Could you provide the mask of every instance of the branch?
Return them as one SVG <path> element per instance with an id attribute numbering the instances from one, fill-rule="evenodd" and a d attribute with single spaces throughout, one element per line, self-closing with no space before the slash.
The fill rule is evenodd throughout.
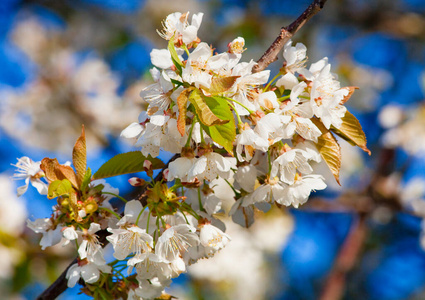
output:
<path id="1" fill-rule="evenodd" d="M 68 266 L 58 278 L 45 290 L 37 297 L 37 300 L 46 300 L 55 299 L 67 289 L 67 283 L 66 274 L 68 270 L 70 267 L 78 262 L 77 258 L 75 258 Z"/>
<path id="2" fill-rule="evenodd" d="M 45 290 L 35 299 L 40 300 L 51 300 L 55 299 L 64 292 L 67 288 L 67 283 L 66 274 L 69 268 L 74 264 L 78 262 L 78 257 L 73 260 L 58 278 Z M 159 181 L 163 179 L 163 171 L 168 167 L 169 163 L 180 157 L 180 154 L 175 154 L 167 163 L 161 170 L 158 174 L 154 179 L 155 182 Z M 98 232 L 99 240 L 104 246 L 109 242 L 105 238 L 110 234 L 105 230 L 103 230 Z M 146 199 L 144 199 L 144 194 L 146 190 L 146 186 L 139 191 L 139 195 L 134 198 L 142 202 L 143 205 L 146 205 Z"/>
<path id="3" fill-rule="evenodd" d="M 353 268 L 360 254 L 367 236 L 367 232 L 366 215 L 360 215 L 358 220 L 353 224 L 349 234 L 344 243 L 337 257 L 333 267 L 326 281 L 321 295 L 320 300 L 335 300 L 342 299 L 345 289 L 345 285 L 347 273 Z"/>
<path id="4" fill-rule="evenodd" d="M 277 56 L 284 46 L 292 37 L 307 21 L 321 10 L 324 6 L 327 0 L 315 0 L 308 7 L 296 20 L 286 27 L 282 27 L 279 35 L 271 45 L 257 62 L 257 65 L 254 66 L 252 70 L 253 73 L 259 72 L 263 70 L 270 64 L 278 59 Z"/>

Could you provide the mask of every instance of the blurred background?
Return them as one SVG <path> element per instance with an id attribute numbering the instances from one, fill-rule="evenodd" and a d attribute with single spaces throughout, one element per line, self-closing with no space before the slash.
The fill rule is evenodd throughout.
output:
<path id="1" fill-rule="evenodd" d="M 371 157 L 341 140 L 342 154 L 341 186 L 337 185 L 330 174 L 327 179 L 328 189 L 312 196 L 307 204 L 299 209 L 275 210 L 260 216 L 251 228 L 246 229 L 230 222 L 226 227 L 233 241 L 212 260 L 204 260 L 192 266 L 174 282 L 168 292 L 180 299 L 295 299 L 356 299 L 425 299 L 425 232 L 422 220 L 425 216 L 425 0 L 329 0 L 322 11 L 300 30 L 292 40 L 307 45 L 309 64 L 327 55 L 343 86 L 359 86 L 346 106 L 360 121 L 367 136 Z M 246 47 L 242 60 L 258 59 L 276 37 L 281 27 L 290 24 L 312 1 L 188 0 L 1 0 L 0 5 L 0 191 L 0 292 L 3 299 L 33 299 L 57 278 L 75 256 L 75 252 L 59 246 L 41 251 L 39 244 L 41 236 L 26 228 L 26 219 L 50 217 L 52 203 L 30 188 L 24 196 L 16 198 L 16 188 L 24 183 L 10 180 L 18 157 L 28 156 L 37 161 L 45 157 L 57 157 L 61 163 L 70 160 L 73 145 L 84 123 L 87 134 L 89 165 L 93 171 L 113 155 L 135 149 L 119 137 L 120 131 L 136 119 L 144 104 L 139 96 L 140 89 L 151 83 L 149 53 L 154 48 L 166 48 L 166 43 L 156 32 L 165 16 L 175 11 L 205 14 L 198 36 L 221 51 L 237 36 L 245 37 Z M 124 195 L 130 192 L 126 176 L 109 181 Z M 66 290 L 61 299 L 88 299 L 75 288 Z M 270 67 L 275 74 L 283 62 L 281 57 Z"/>

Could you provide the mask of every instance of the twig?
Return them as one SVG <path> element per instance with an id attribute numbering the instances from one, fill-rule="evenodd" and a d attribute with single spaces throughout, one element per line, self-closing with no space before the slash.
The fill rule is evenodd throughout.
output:
<path id="1" fill-rule="evenodd" d="M 74 264 L 78 262 L 78 258 L 75 258 L 68 266 L 64 271 L 52 284 L 37 297 L 37 300 L 51 300 L 55 299 L 64 292 L 67 288 L 67 283 L 66 274 L 69 268 Z M 180 154 L 175 154 L 161 170 L 158 174 L 154 179 L 155 182 L 159 181 L 163 179 L 163 171 L 168 167 L 169 163 L 180 157 Z M 102 230 L 98 235 L 99 237 L 99 241 L 105 246 L 108 242 L 106 238 L 109 234 L 106 230 Z M 143 195 L 146 190 L 146 187 L 143 187 L 136 198 L 143 203 L 145 200 Z M 146 205 L 146 203 L 143 204 Z"/>
<path id="2" fill-rule="evenodd" d="M 58 278 L 45 290 L 37 297 L 37 300 L 47 300 L 54 299 L 64 292 L 67 288 L 67 283 L 66 274 L 69 268 L 73 265 L 78 262 L 76 257 L 68 266 Z"/>
<path id="3" fill-rule="evenodd" d="M 321 10 L 324 6 L 327 0 L 314 0 L 308 7 L 296 20 L 286 27 L 282 27 L 279 35 L 271 45 L 257 62 L 257 65 L 254 66 L 252 70 L 253 73 L 259 72 L 263 70 L 270 64 L 278 59 L 277 56 L 284 46 L 291 38 L 307 21 Z"/>
<path id="4" fill-rule="evenodd" d="M 345 291 L 346 275 L 354 266 L 360 254 L 366 238 L 367 236 L 367 232 L 366 215 L 360 215 L 358 220 L 353 224 L 349 234 L 344 243 L 337 257 L 333 267 L 324 285 L 324 288 L 321 295 L 320 300 L 336 300 L 341 299 Z"/>

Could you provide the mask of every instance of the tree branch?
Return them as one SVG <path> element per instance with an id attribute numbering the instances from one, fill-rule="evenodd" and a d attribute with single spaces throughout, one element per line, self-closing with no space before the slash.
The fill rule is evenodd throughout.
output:
<path id="1" fill-rule="evenodd" d="M 40 300 L 51 300 L 55 299 L 64 292 L 67 288 L 67 283 L 66 274 L 69 268 L 74 264 L 78 262 L 78 257 L 73 260 L 58 278 L 45 290 L 35 299 Z M 163 171 L 168 167 L 169 163 L 180 157 L 180 154 L 175 154 L 167 163 L 161 170 L 154 179 L 155 182 L 159 181 L 163 179 Z M 99 231 L 99 241 L 105 246 L 108 242 L 106 238 L 109 234 L 106 230 L 101 230 L 103 231 Z M 146 199 L 144 199 L 144 194 L 146 190 L 146 186 L 144 186 L 139 192 L 135 198 L 142 202 L 143 206 L 147 205 L 146 204 Z"/>
<path id="2" fill-rule="evenodd" d="M 263 70 L 270 64 L 278 59 L 277 56 L 284 46 L 292 37 L 307 21 L 321 10 L 324 6 L 327 0 L 314 0 L 308 7 L 296 20 L 286 27 L 282 27 L 279 35 L 257 62 L 257 65 L 254 66 L 252 70 L 253 73 L 259 72 Z"/>

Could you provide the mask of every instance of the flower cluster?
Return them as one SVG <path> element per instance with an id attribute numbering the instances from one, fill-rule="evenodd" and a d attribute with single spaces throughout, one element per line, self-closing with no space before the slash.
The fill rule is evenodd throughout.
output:
<path id="1" fill-rule="evenodd" d="M 160 36 L 169 41 L 167 49 L 154 49 L 151 53 L 153 84 L 142 90 L 141 96 L 148 104 L 147 110 L 141 113 L 138 120 L 122 131 L 122 137 L 134 139 L 141 151 L 118 155 L 107 162 L 94 174 L 87 168 L 84 130 L 74 147 L 73 164 L 75 171 L 68 165 L 60 165 L 56 159 L 45 158 L 39 164 L 22 157 L 18 166 L 21 170 L 17 177 L 25 178 L 28 187 L 29 181 L 50 199 L 57 198 L 58 203 L 51 218 L 37 220 L 28 224 L 34 231 L 43 233 L 42 248 L 58 243 L 61 238 L 64 245 L 74 241 L 78 248 L 79 262 L 67 270 L 68 286 L 74 286 L 81 277 L 86 283 L 84 293 L 97 297 L 106 291 L 115 298 L 152 299 L 160 296 L 171 281 L 199 259 L 212 257 L 231 240 L 219 216 L 223 213 L 222 201 L 212 189 L 219 178 L 228 183 L 234 192 L 234 204 L 228 212 L 236 223 L 246 226 L 252 225 L 255 210 L 267 211 L 271 205 L 297 207 L 307 201 L 312 191 L 326 189 L 324 178 L 314 170 L 314 164 L 325 160 L 337 180 L 340 166 L 340 149 L 333 133 L 341 136 L 367 151 L 364 135 L 358 122 L 344 107 L 355 88 L 341 88 L 336 76 L 330 72 L 330 65 L 326 57 L 306 68 L 306 47 L 300 43 L 293 47 L 291 41 L 285 45 L 283 55 L 285 62 L 277 75 L 269 81 L 270 71 L 253 72 L 255 61 L 241 62 L 245 44 L 244 39 L 239 37 L 230 42 L 226 52 L 218 53 L 196 35 L 204 14 L 195 14 L 190 25 L 187 14 L 175 13 L 166 17 Z M 100 183 L 94 180 L 143 170 L 152 179 L 149 183 L 139 177 L 130 179 L 130 185 L 143 187 L 143 194 L 136 200 L 127 201 L 122 215 L 118 215 L 109 202 L 110 197 L 118 194 L 104 182 Z M 162 149 L 179 155 L 166 167 L 157 157 Z M 112 244 L 114 261 L 106 263 L 103 252 L 102 243 Z M 153 170 L 163 168 L 160 179 L 153 179 Z M 125 268 L 128 272 L 127 276 L 122 273 Z M 43 176 L 48 182 L 40 182 Z"/>

